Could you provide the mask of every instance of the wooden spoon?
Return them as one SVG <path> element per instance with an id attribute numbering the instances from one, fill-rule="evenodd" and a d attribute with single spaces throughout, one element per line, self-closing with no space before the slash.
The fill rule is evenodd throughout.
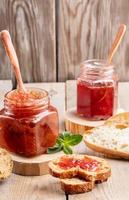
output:
<path id="1" fill-rule="evenodd" d="M 22 92 L 26 92 L 26 90 L 23 84 L 23 83 L 20 70 L 18 59 L 13 45 L 11 39 L 9 32 L 6 30 L 4 30 L 0 32 L 0 37 L 1 39 L 6 52 L 9 58 L 13 68 L 17 81 L 18 86 L 18 90 Z"/>
<path id="2" fill-rule="evenodd" d="M 118 31 L 114 41 L 112 44 L 111 48 L 109 52 L 108 58 L 108 62 L 111 63 L 112 61 L 112 59 L 116 51 L 119 46 L 124 35 L 126 30 L 126 25 L 122 24 L 121 24 Z"/>

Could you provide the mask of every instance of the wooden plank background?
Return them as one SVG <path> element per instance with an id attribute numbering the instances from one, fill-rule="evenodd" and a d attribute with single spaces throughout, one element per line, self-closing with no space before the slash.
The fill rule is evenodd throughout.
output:
<path id="1" fill-rule="evenodd" d="M 52 81 L 56 81 L 56 65 L 55 42 L 55 0 L 1 0 L 0 3 L 0 30 L 8 28 L 7 29 L 10 31 L 12 38 L 19 60 L 21 68 L 23 78 L 25 82 L 31 82 Z M 7 59 L 4 52 L 3 48 L 1 46 L 0 51 L 3 56 L 1 56 L 0 71 L 1 71 L 0 75 L 0 79 L 6 79 L 11 78 L 10 67 L 9 65 L 6 65 Z"/>
<path id="2" fill-rule="evenodd" d="M 127 24 L 127 32 L 121 45 L 114 58 L 114 63 L 119 74 L 120 80 L 125 81 L 129 80 L 129 36 L 128 38 L 129 30 L 129 1 L 127 0 L 75 0 L 0 0 L 0 30 L 4 29 L 8 29 L 11 34 L 13 42 L 19 58 L 22 74 L 24 82 L 37 82 L 64 81 L 68 79 L 75 79 L 79 72 L 79 66 L 81 62 L 86 59 L 99 58 L 106 58 L 113 39 L 121 22 Z M 0 79 L 11 79 L 12 76 L 9 62 L 5 54 L 5 51 L 0 43 Z"/>

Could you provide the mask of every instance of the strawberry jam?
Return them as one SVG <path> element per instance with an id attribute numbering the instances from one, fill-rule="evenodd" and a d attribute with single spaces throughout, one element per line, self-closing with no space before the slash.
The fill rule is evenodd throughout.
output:
<path id="1" fill-rule="evenodd" d="M 86 155 L 83 159 L 79 159 L 67 157 L 63 156 L 65 157 L 62 157 L 58 163 L 58 166 L 61 168 L 66 170 L 69 169 L 76 167 L 81 167 L 79 168 L 87 170 L 91 171 L 95 171 L 97 170 L 99 166 L 99 162 L 90 158 L 86 157 Z"/>
<path id="2" fill-rule="evenodd" d="M 113 66 L 108 64 L 104 61 L 94 60 L 90 60 L 92 61 L 85 61 L 81 69 L 81 72 L 80 76 L 77 81 L 77 113 L 80 115 L 85 117 L 90 120 L 99 120 L 104 119 L 104 120 L 110 117 L 116 112 L 117 106 L 117 87 L 118 85 L 117 80 L 117 76 L 114 72 L 114 70 Z"/>
<path id="3" fill-rule="evenodd" d="M 5 95 L 4 104 L 4 109 L 1 110 L 0 115 L 0 126 L 1 130 L 0 135 L 0 145 L 10 151 L 24 156 L 35 156 L 46 152 L 47 148 L 54 145 L 58 136 L 59 129 L 58 120 L 58 114 L 56 108 L 50 105 L 50 101 L 48 95 L 48 94 L 45 90 L 37 89 L 28 89 L 26 94 L 20 92 L 16 90 L 10 92 Z"/>

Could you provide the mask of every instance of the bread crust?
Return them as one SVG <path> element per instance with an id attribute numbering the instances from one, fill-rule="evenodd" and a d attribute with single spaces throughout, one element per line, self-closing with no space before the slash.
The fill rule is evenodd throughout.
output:
<path id="1" fill-rule="evenodd" d="M 67 194 L 76 194 L 81 193 L 88 192 L 92 190 L 94 188 L 95 184 L 93 181 L 85 181 L 77 178 L 73 178 L 71 179 L 61 179 L 60 181 L 61 185 L 61 189 Z M 79 179 L 79 183 L 78 181 Z"/>
<path id="2" fill-rule="evenodd" d="M 52 176 L 63 179 L 67 178 L 71 178 L 77 176 L 78 172 L 78 170 L 76 169 L 72 170 L 74 169 L 68 170 L 63 170 L 59 172 L 59 171 L 53 169 L 53 166 L 50 162 L 49 167 L 49 172 Z"/>
<path id="3" fill-rule="evenodd" d="M 120 129 L 129 127 L 129 112 L 122 112 L 124 113 L 120 113 L 115 115 L 111 117 L 107 120 L 106 120 L 104 124 L 110 126 L 115 126 L 116 128 L 120 128 Z"/>
<path id="4" fill-rule="evenodd" d="M 9 153 L 4 149 L 0 148 L 0 181 L 1 181 L 7 178 L 11 175 L 13 167 L 13 162 Z"/>

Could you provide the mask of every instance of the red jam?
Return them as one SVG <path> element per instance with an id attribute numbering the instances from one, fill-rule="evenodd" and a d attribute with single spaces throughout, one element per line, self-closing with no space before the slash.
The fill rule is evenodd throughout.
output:
<path id="1" fill-rule="evenodd" d="M 81 167 L 79 168 L 92 171 L 96 171 L 97 170 L 99 166 L 99 162 L 95 160 L 91 159 L 87 157 L 85 157 L 82 159 L 69 158 L 64 156 L 64 158 L 63 156 L 59 162 L 58 161 L 58 166 L 61 168 L 66 170 L 69 169 L 76 167 Z"/>
<path id="2" fill-rule="evenodd" d="M 54 145 L 58 136 L 59 129 L 58 120 L 58 114 L 56 108 L 50 105 L 48 94 L 46 91 L 38 89 L 29 89 L 27 94 L 20 93 L 15 90 L 6 94 L 4 102 L 4 109 L 1 110 L 0 115 L 0 126 L 1 130 L 0 135 L 0 145 L 10 151 L 25 156 L 35 156 L 46 152 L 47 148 Z"/>
<path id="3" fill-rule="evenodd" d="M 82 69 L 82 72 L 80 76 L 77 81 L 77 113 L 82 116 L 85 117 L 90 120 L 96 120 L 107 119 L 113 115 L 116 111 L 117 107 L 117 89 L 118 85 L 117 83 L 117 79 L 114 74 L 114 72 L 112 66 L 108 66 L 104 67 L 103 65 L 99 67 L 97 66 L 93 66 L 91 65 L 95 65 L 96 61 L 86 61 L 86 65 L 89 65 Z M 96 62 L 100 65 L 100 60 Z"/>
<path id="4" fill-rule="evenodd" d="M 102 84 L 90 87 L 86 82 L 80 81 L 77 85 L 77 94 L 78 92 L 77 101 L 77 112 L 78 114 L 82 114 L 85 117 L 92 119 L 106 119 L 113 115 L 114 111 L 114 107 L 115 89 L 113 85 L 109 83 L 110 84 L 105 85 L 104 83 Z"/>

